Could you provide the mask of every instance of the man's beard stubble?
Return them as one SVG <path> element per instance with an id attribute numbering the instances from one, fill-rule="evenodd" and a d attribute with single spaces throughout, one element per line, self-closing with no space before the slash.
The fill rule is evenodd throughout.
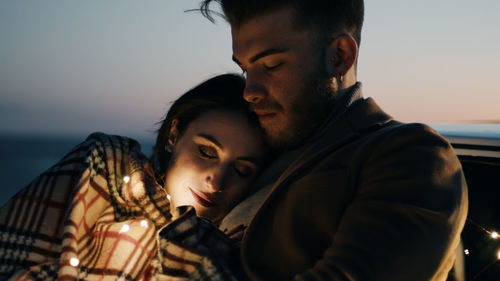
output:
<path id="1" fill-rule="evenodd" d="M 319 71 L 309 77 L 300 91 L 300 98 L 291 105 L 286 117 L 290 120 L 287 120 L 288 126 L 276 135 L 272 135 L 264 128 L 264 132 L 267 142 L 273 147 L 281 149 L 287 149 L 295 147 L 299 145 L 309 137 L 324 121 L 333 102 L 336 90 L 332 87 L 331 78 L 325 78 L 324 71 Z M 282 109 L 279 104 L 273 104 L 265 108 Z"/>

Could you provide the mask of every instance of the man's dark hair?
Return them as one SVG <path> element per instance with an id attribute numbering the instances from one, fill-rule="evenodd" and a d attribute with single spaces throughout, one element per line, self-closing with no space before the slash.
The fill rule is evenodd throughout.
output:
<path id="1" fill-rule="evenodd" d="M 201 13 L 213 22 L 212 11 L 209 7 L 212 2 L 216 2 L 220 4 L 226 20 L 234 27 L 239 27 L 246 21 L 257 15 L 268 13 L 287 7 L 293 8 L 295 12 L 295 25 L 297 29 L 307 27 L 314 28 L 322 32 L 330 33 L 341 32 L 347 33 L 354 37 L 359 46 L 360 42 L 362 25 L 364 16 L 364 4 L 363 0 L 203 0 L 200 7 Z"/>

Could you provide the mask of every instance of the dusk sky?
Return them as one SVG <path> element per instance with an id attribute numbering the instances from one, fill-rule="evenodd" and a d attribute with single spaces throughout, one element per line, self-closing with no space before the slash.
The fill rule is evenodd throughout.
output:
<path id="1" fill-rule="evenodd" d="M 219 17 L 214 25 L 197 12 L 183 12 L 198 7 L 199 0 L 104 0 L 67 1 L 59 0 L 0 0 L 0 133 L 65 134 L 84 135 L 96 131 L 133 136 L 150 136 L 172 101 L 185 91 L 202 81 L 217 74 L 240 71 L 231 60 L 231 42 L 229 26 Z M 358 79 L 363 82 L 365 96 L 373 97 L 386 111 L 400 120 L 410 122 L 491 121 L 500 119 L 500 0 L 424 0 L 418 1 L 366 0 L 366 11 L 358 69 Z"/>

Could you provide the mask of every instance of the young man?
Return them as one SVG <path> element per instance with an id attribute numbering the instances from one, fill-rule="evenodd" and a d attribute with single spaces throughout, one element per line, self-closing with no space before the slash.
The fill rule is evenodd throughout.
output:
<path id="1" fill-rule="evenodd" d="M 433 130 L 423 124 L 402 124 L 383 112 L 372 99 L 362 98 L 362 88 L 356 77 L 356 67 L 364 9 L 362 0 L 239 0 L 218 0 L 232 29 L 233 59 L 247 75 L 244 97 L 256 114 L 269 142 L 282 150 L 281 155 L 257 181 L 255 195 L 235 208 L 222 224 L 222 228 L 232 228 L 240 224 L 248 225 L 242 241 L 242 263 L 251 280 L 445 280 L 452 266 L 467 212 L 467 190 L 460 164 L 449 144 Z M 202 10 L 210 19 L 210 0 L 202 2 Z"/>

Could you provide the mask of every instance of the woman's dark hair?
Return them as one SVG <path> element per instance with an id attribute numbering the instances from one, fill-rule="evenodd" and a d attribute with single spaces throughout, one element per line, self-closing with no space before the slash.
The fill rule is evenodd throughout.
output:
<path id="1" fill-rule="evenodd" d="M 155 145 L 152 157 L 152 163 L 158 182 L 163 185 L 163 181 L 170 157 L 170 153 L 165 148 L 169 138 L 169 134 L 174 120 L 177 120 L 178 138 L 181 137 L 190 123 L 208 111 L 215 110 L 241 110 L 248 113 L 249 119 L 253 119 L 257 123 L 255 116 L 248 109 L 248 105 L 243 98 L 243 92 L 245 85 L 245 80 L 241 75 L 235 74 L 223 74 L 204 81 L 184 94 L 173 103 L 167 113 L 159 128 Z"/>

